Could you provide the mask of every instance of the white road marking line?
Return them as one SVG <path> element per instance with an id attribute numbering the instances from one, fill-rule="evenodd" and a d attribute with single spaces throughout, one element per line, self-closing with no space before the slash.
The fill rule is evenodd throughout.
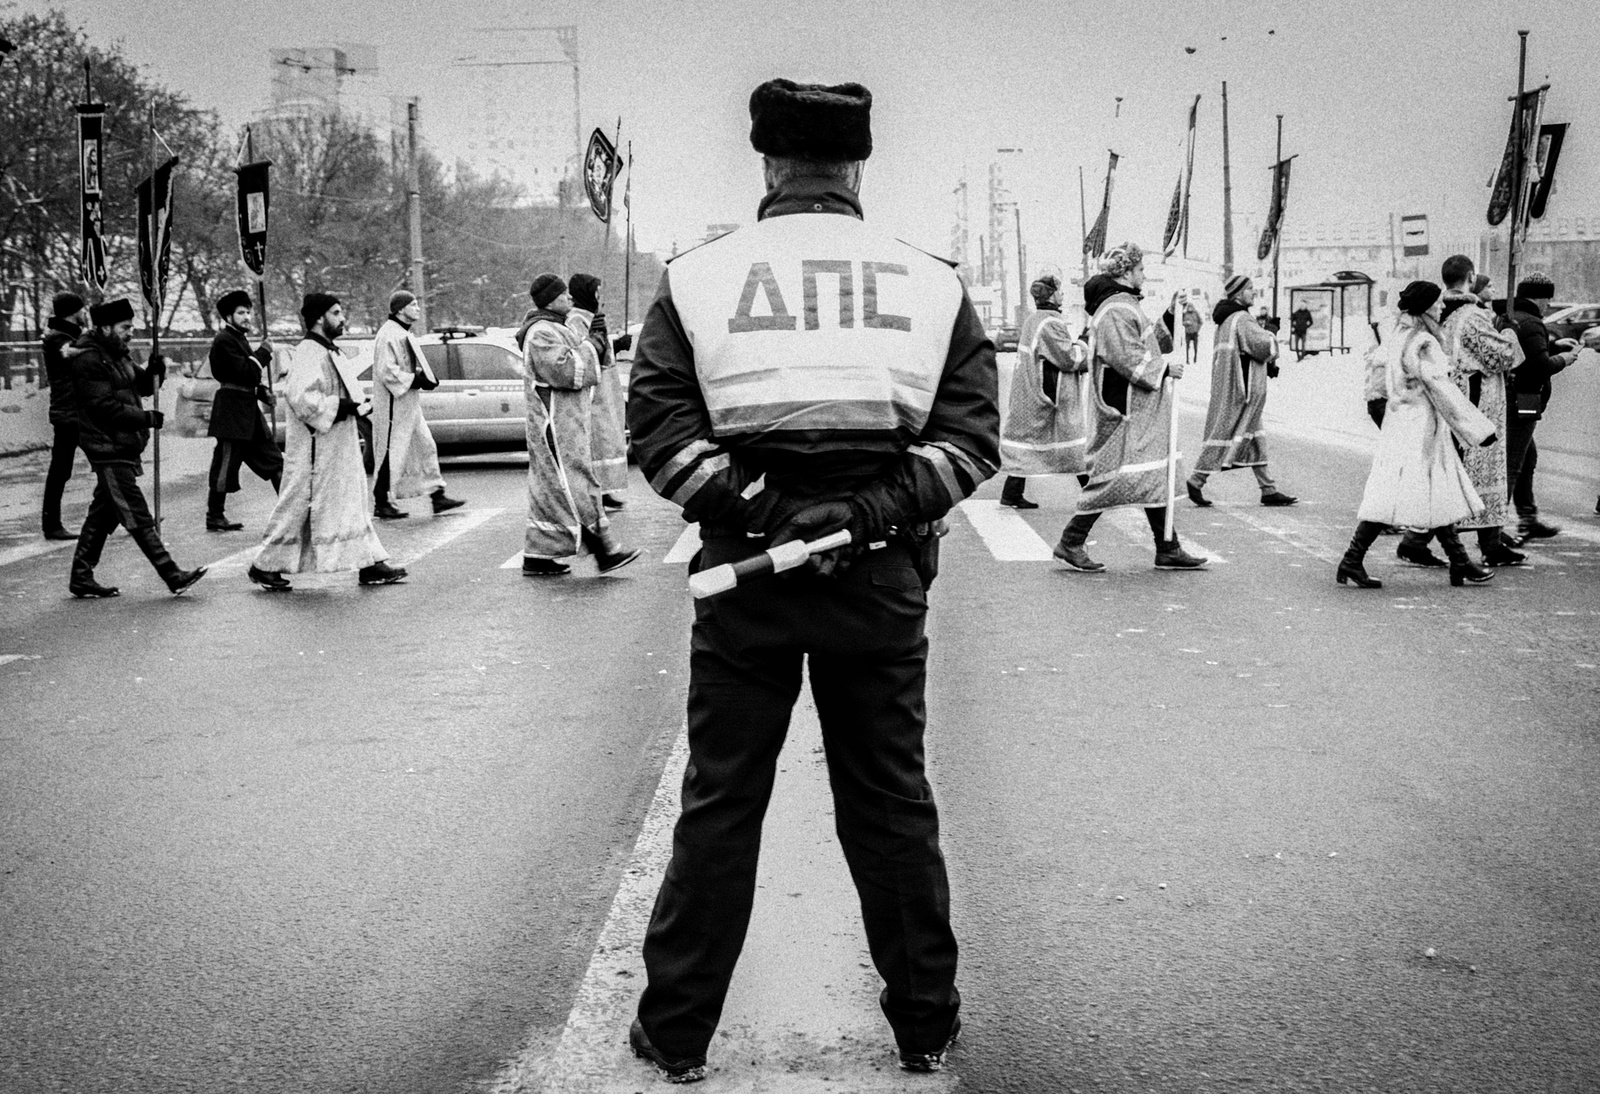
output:
<path id="1" fill-rule="evenodd" d="M 0 567 L 59 550 L 76 544 L 76 540 L 57 541 L 41 540 L 0 551 Z"/>
<path id="2" fill-rule="evenodd" d="M 520 550 L 500 565 L 498 569 L 516 569 L 521 567 L 524 556 L 523 552 Z"/>
<path id="3" fill-rule="evenodd" d="M 701 544 L 700 532 L 698 524 L 691 524 L 685 528 L 662 561 L 666 564 L 679 564 L 689 562 L 700 548 Z"/>
<path id="4" fill-rule="evenodd" d="M 505 508 L 486 508 L 466 511 L 431 523 L 423 534 L 417 537 L 417 541 L 406 543 L 407 555 L 396 560 L 397 565 L 409 566 L 454 540 L 504 513 Z"/>
<path id="5" fill-rule="evenodd" d="M 1283 526 L 1284 517 L 1281 516 L 1270 522 L 1241 507 L 1221 507 L 1229 515 L 1255 529 L 1270 535 L 1295 548 L 1325 563 L 1336 565 L 1342 556 L 1342 551 L 1318 541 L 1306 534 L 1304 529 Z M 1353 532 L 1354 521 L 1350 525 Z"/>
<path id="6" fill-rule="evenodd" d="M 15 654 L 0 654 L 0 666 L 14 661 L 29 659 L 29 655 Z"/>
<path id="7" fill-rule="evenodd" d="M 1048 561 L 1052 559 L 1051 546 L 1015 511 L 1001 508 L 997 500 L 966 499 L 960 503 L 960 509 L 997 561 Z"/>

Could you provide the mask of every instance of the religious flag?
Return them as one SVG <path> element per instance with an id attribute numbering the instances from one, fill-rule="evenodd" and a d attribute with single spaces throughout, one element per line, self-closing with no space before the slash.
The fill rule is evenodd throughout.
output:
<path id="1" fill-rule="evenodd" d="M 1513 200 L 1512 189 L 1518 155 L 1522 157 L 1524 182 L 1528 183 L 1527 157 L 1540 133 L 1540 123 L 1547 86 L 1524 92 L 1520 103 L 1523 146 L 1519 151 L 1516 147 L 1517 123 L 1515 109 L 1512 125 L 1500 165 L 1491 183 L 1492 193 L 1487 215 L 1488 225 L 1496 226 L 1503 222 L 1511 211 Z"/>
<path id="2" fill-rule="evenodd" d="M 1569 123 L 1541 124 L 1535 156 L 1534 184 L 1529 199 L 1529 205 L 1526 219 L 1539 219 L 1544 216 L 1548 200 L 1553 188 L 1556 166 Z"/>
<path id="3" fill-rule="evenodd" d="M 1186 258 L 1188 237 L 1190 192 L 1192 185 L 1197 113 L 1200 96 L 1196 95 L 1190 111 L 1186 137 L 1185 163 L 1179 175 L 1170 206 L 1165 230 L 1163 234 L 1163 255 L 1169 257 L 1181 246 Z"/>
<path id="4" fill-rule="evenodd" d="M 173 206 L 172 170 L 179 162 L 178 157 L 172 156 L 138 184 L 138 254 L 141 286 L 144 297 L 151 309 L 153 327 L 159 327 L 161 311 L 170 261 L 171 237 L 170 229 Z"/>
<path id="5" fill-rule="evenodd" d="M 1286 209 L 1290 177 L 1290 172 L 1293 156 L 1276 162 L 1273 169 L 1273 188 L 1266 226 L 1263 231 L 1258 246 L 1258 260 L 1264 260 L 1269 257 L 1277 243 L 1282 220 Z"/>
<path id="6" fill-rule="evenodd" d="M 1102 207 L 1093 226 L 1085 237 L 1083 243 L 1083 252 L 1097 259 L 1105 252 L 1108 224 L 1110 203 L 1116 166 L 1119 158 L 1118 154 L 1111 150 L 1109 157 L 1109 162 Z"/>
<path id="7" fill-rule="evenodd" d="M 600 129 L 596 128 L 591 135 L 584 159 L 583 179 L 592 212 L 602 222 L 609 223 L 612 210 L 612 190 L 615 179 L 621 170 L 621 162 L 614 145 Z"/>
<path id="8" fill-rule="evenodd" d="M 104 105 L 84 103 L 77 106 L 79 137 L 78 143 L 80 174 L 80 279 L 98 290 L 104 290 L 108 279 L 105 244 L 103 234 L 102 190 L 103 132 Z"/>
<path id="9" fill-rule="evenodd" d="M 269 191 L 269 175 L 270 161 L 260 161 L 239 166 L 234 169 L 237 179 L 237 223 L 242 261 L 259 279 L 264 273 L 268 232 Z"/>

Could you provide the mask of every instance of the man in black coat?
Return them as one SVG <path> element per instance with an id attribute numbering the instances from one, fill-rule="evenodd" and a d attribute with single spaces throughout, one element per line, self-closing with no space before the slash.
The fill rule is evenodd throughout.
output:
<path id="1" fill-rule="evenodd" d="M 1539 520 L 1532 479 L 1538 463 L 1534 432 L 1552 393 L 1551 377 L 1573 362 L 1578 344 L 1570 339 L 1552 340 L 1543 319 L 1543 303 L 1554 297 L 1554 283 L 1542 273 L 1531 273 L 1519 280 L 1506 327 L 1514 330 L 1525 360 L 1512 371 L 1507 410 L 1507 449 L 1508 481 L 1512 502 L 1518 514 L 1518 535 L 1523 539 L 1548 538 L 1557 535 L 1560 529 Z"/>
<path id="2" fill-rule="evenodd" d="M 124 526 L 174 594 L 182 593 L 205 575 L 206 568 L 184 571 L 169 556 L 137 482 L 151 428 L 161 428 L 163 416 L 159 410 L 144 410 L 140 396 L 153 393 L 156 380 L 165 373 L 164 359 L 154 355 L 146 369 L 138 369 L 128 352 L 135 312 L 125 297 L 90 308 L 91 326 L 74 345 L 82 351 L 74 360 L 73 377 L 81 445 L 98 479 L 72 564 L 68 590 L 76 597 L 107 597 L 120 595 L 116 587 L 97 584 L 94 573 L 107 535 L 119 524 Z"/>
<path id="3" fill-rule="evenodd" d="M 56 293 L 52 303 L 52 314 L 42 346 L 46 375 L 50 393 L 49 418 L 54 434 L 51 460 L 46 478 L 42 508 L 42 531 L 47 540 L 71 540 L 79 537 L 62 525 L 60 513 L 64 488 L 71 475 L 78 446 L 78 428 L 75 408 L 71 358 L 77 354 L 71 345 L 82 333 L 83 325 L 88 319 L 85 302 L 79 295 L 69 292 Z"/>
<path id="4" fill-rule="evenodd" d="M 207 531 L 219 532 L 234 531 L 244 526 L 228 519 L 225 512 L 227 494 L 240 490 L 239 474 L 241 463 L 279 490 L 283 471 L 283 456 L 274 442 L 261 408 L 275 404 L 275 396 L 263 383 L 263 369 L 271 367 L 271 344 L 266 339 L 253 351 L 248 342 L 254 301 L 244 290 L 225 293 L 216 304 L 224 325 L 209 350 L 210 371 L 220 385 L 214 397 L 207 434 L 217 440 L 208 476 Z"/>

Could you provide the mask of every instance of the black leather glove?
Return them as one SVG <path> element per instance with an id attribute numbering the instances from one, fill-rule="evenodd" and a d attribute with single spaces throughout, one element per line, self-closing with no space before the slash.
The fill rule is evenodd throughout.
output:
<path id="1" fill-rule="evenodd" d="M 341 398 L 339 402 L 338 407 L 334 421 L 337 422 L 356 415 L 359 409 L 358 405 L 354 401 L 347 398 Z"/>
<path id="2" fill-rule="evenodd" d="M 164 413 L 159 410 L 149 410 L 145 411 L 146 425 L 150 428 L 159 430 L 164 426 Z"/>
<path id="3" fill-rule="evenodd" d="M 590 327 L 591 334 L 598 333 L 601 337 L 609 342 L 609 334 L 608 327 L 604 313 L 596 313 L 593 318 Z"/>
<path id="4" fill-rule="evenodd" d="M 1276 378 L 1280 375 L 1280 368 L 1276 362 L 1268 362 L 1266 366 L 1266 372 L 1269 379 Z"/>
<path id="5" fill-rule="evenodd" d="M 420 370 L 413 374 L 413 379 L 410 386 L 412 390 L 428 390 L 428 385 L 426 375 Z"/>
<path id="6" fill-rule="evenodd" d="M 157 353 L 151 355 L 146 366 L 146 371 L 158 380 L 164 379 L 167 371 L 167 363 L 164 355 Z"/>
<path id="7" fill-rule="evenodd" d="M 598 291 L 601 285 L 601 279 L 591 274 L 577 272 L 568 283 L 574 306 L 587 311 L 599 312 Z"/>
<path id="8" fill-rule="evenodd" d="M 770 546 L 775 547 L 783 543 L 798 540 L 810 542 L 840 530 L 851 531 L 852 542 L 846 546 L 811 556 L 803 566 L 796 569 L 793 573 L 812 573 L 822 576 L 836 576 L 846 571 L 853 560 L 864 548 L 864 520 L 848 500 L 832 500 L 811 503 L 795 511 L 780 523 L 772 533 Z"/>
<path id="9" fill-rule="evenodd" d="M 612 340 L 612 347 L 613 351 L 618 353 L 630 350 L 633 345 L 633 335 L 630 333 L 625 333 Z"/>
<path id="10" fill-rule="evenodd" d="M 258 401 L 270 407 L 275 406 L 276 402 L 276 396 L 266 385 L 257 385 L 256 390 L 256 397 Z"/>

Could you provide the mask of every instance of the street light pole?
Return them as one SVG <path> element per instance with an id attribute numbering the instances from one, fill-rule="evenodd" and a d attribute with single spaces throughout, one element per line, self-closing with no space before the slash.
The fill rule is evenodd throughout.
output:
<path id="1" fill-rule="evenodd" d="M 1231 193 L 1231 176 L 1229 142 L 1228 99 L 1227 82 L 1223 80 L 1221 85 L 1222 123 L 1223 216 L 1223 276 L 1225 281 L 1233 276 L 1234 270 L 1233 227 Z"/>
<path id="2" fill-rule="evenodd" d="M 428 331 L 428 315 L 422 246 L 417 134 L 419 102 L 414 96 L 407 103 L 407 126 L 408 156 L 406 177 L 410 258 L 409 283 L 419 308 L 420 333 Z"/>

